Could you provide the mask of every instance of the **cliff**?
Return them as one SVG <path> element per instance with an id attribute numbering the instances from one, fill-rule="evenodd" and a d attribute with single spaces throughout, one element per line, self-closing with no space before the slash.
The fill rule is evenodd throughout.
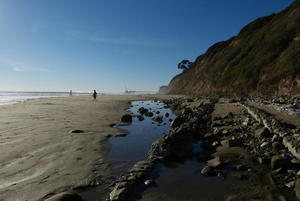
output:
<path id="1" fill-rule="evenodd" d="M 168 89 L 169 93 L 174 94 L 267 94 L 271 95 L 292 94 L 300 94 L 300 0 L 296 0 L 287 8 L 279 13 L 257 19 L 244 27 L 237 36 L 233 37 L 228 40 L 217 43 L 210 47 L 204 54 L 199 56 L 194 62 L 189 69 L 174 77 L 169 84 Z"/>

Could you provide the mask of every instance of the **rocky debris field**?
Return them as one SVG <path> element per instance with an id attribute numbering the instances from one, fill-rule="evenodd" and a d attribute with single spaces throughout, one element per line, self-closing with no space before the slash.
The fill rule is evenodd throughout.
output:
<path id="1" fill-rule="evenodd" d="M 183 161 L 190 157 L 193 152 L 193 142 L 202 141 L 202 150 L 197 156 L 199 162 L 206 163 L 205 167 L 201 169 L 200 173 L 209 177 L 221 177 L 225 180 L 230 172 L 236 171 L 236 175 L 239 179 L 248 181 L 247 185 L 233 187 L 238 190 L 225 197 L 226 201 L 246 200 L 277 201 L 300 200 L 300 130 L 295 126 L 281 121 L 271 114 L 263 110 L 261 110 L 247 103 L 254 100 L 229 100 L 225 101 L 217 98 L 202 98 L 181 98 L 165 100 L 163 101 L 176 112 L 177 116 L 171 123 L 171 131 L 152 144 L 152 146 L 149 152 L 148 160 L 139 162 L 116 182 L 113 187 L 108 200 L 127 200 L 135 187 L 142 182 L 146 186 L 155 182 L 146 179 L 147 175 L 151 172 L 157 162 Z M 140 107 L 141 116 L 145 115 L 149 115 L 149 112 Z M 293 107 L 298 108 L 298 103 Z M 154 119 L 154 121 L 159 121 L 159 119 Z"/>
<path id="2" fill-rule="evenodd" d="M 269 98 L 263 97 L 252 97 L 249 99 L 253 101 L 256 103 L 263 105 L 267 105 L 279 111 L 286 112 L 290 115 L 298 116 L 299 118 L 300 114 L 300 96 L 295 96 L 291 97 L 287 96 L 283 96 L 279 97 L 273 97 Z"/>

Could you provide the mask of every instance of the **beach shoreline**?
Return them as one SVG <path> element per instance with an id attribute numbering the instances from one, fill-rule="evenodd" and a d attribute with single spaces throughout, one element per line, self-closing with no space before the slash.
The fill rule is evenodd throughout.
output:
<path id="1" fill-rule="evenodd" d="M 93 101 L 91 97 L 87 96 L 57 97 L 47 98 L 31 99 L 19 103 L 0 106 L 0 145 L 1 149 L 0 164 L 0 187 L 1 199 L 6 201 L 25 200 L 32 201 L 39 200 L 47 195 L 72 189 L 78 187 L 90 185 L 96 177 L 104 180 L 108 180 L 112 177 L 111 162 L 107 155 L 109 149 L 107 141 L 107 137 L 118 135 L 125 131 L 109 126 L 115 122 L 116 124 L 129 107 L 130 101 L 146 99 L 138 95 L 100 95 L 97 101 Z M 75 130 L 79 130 L 83 133 L 71 133 Z"/>

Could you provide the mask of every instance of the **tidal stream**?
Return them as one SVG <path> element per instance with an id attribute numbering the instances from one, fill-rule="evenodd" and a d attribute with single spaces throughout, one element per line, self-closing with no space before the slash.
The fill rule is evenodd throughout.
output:
<path id="1" fill-rule="evenodd" d="M 138 185 L 129 199 L 131 201 L 158 201 L 162 200 L 169 201 L 193 200 L 204 201 L 215 201 L 224 200 L 225 196 L 235 191 L 234 186 L 240 186 L 244 184 L 249 185 L 249 182 L 241 180 L 235 175 L 238 171 L 230 171 L 226 179 L 219 177 L 211 177 L 202 175 L 201 170 L 206 164 L 198 161 L 199 155 L 202 151 L 201 145 L 201 141 L 194 144 L 194 151 L 190 158 L 186 161 L 181 163 L 158 163 L 150 174 L 146 179 L 154 180 L 156 184 L 150 187 L 146 187 L 143 182 Z M 112 168 L 126 170 L 132 167 L 137 161 L 146 160 L 148 152 L 152 143 L 170 131 L 170 123 L 176 116 L 164 103 L 157 101 L 133 101 L 129 110 L 134 115 L 132 123 L 128 125 L 117 127 L 128 131 L 128 135 L 121 137 L 113 137 L 108 140 L 111 147 L 109 156 L 113 164 Z M 88 193 L 83 194 L 86 201 L 96 201 L 95 190 L 93 190 Z M 143 119 L 138 109 L 142 107 L 153 113 L 153 116 L 142 115 Z M 158 116 L 162 117 L 162 121 L 158 122 L 154 120 Z"/>

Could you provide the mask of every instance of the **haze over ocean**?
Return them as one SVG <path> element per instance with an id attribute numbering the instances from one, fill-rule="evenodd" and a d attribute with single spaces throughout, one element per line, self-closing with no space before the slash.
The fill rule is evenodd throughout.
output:
<path id="1" fill-rule="evenodd" d="M 67 91 L 71 89 L 75 91 L 90 91 L 95 89 L 101 92 L 124 92 L 125 86 L 130 90 L 156 91 L 161 85 L 167 84 L 173 76 L 180 72 L 177 68 L 177 64 L 183 59 L 193 60 L 213 44 L 219 41 L 225 40 L 237 34 L 242 27 L 256 18 L 279 11 L 288 6 L 293 0 L 242 0 L 214 0 L 210 1 L 198 0 L 183 1 L 177 0 L 147 0 L 130 0 L 126 1 L 94 0 L 87 1 L 75 0 L 53 0 L 49 1 L 29 0 L 1 0 L 0 5 L 0 90 L 19 91 Z"/>

